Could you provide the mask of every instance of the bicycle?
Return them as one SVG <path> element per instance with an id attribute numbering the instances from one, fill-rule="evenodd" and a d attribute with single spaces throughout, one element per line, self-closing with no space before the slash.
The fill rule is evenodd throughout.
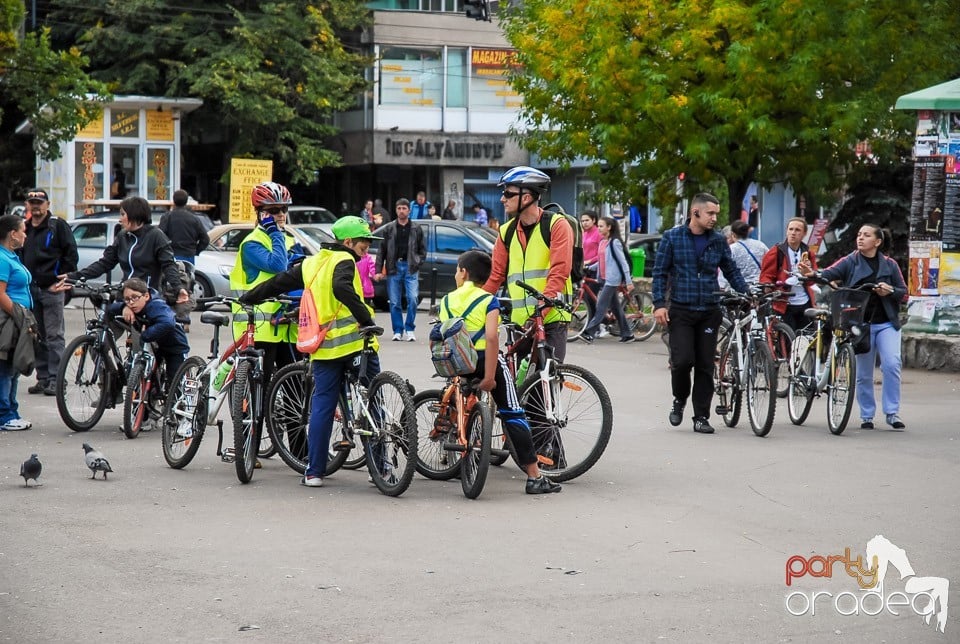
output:
<path id="1" fill-rule="evenodd" d="M 792 328 L 781 319 L 779 315 L 773 309 L 773 302 L 780 299 L 787 295 L 780 291 L 772 291 L 777 293 L 776 297 L 762 300 L 757 308 L 757 317 L 764 330 L 764 335 L 774 360 L 774 366 L 777 379 L 776 394 L 778 398 L 786 398 L 789 388 L 790 369 L 789 364 L 792 344 L 796 334 Z M 785 284 L 776 284 L 762 283 L 757 285 L 760 288 L 770 288 L 777 289 L 782 288 Z"/>
<path id="2" fill-rule="evenodd" d="M 522 281 L 516 281 L 517 285 L 538 301 L 526 327 L 504 323 L 507 340 L 504 354 L 508 367 L 508 375 L 516 380 L 523 359 L 529 360 L 522 381 L 518 383 L 518 397 L 531 428 L 534 446 L 542 473 L 559 482 L 570 480 L 587 472 L 601 457 L 609 441 L 612 430 L 613 412 L 608 392 L 596 376 L 582 367 L 556 361 L 551 347 L 547 346 L 543 318 L 544 309 L 551 308 L 569 310 L 569 306 L 559 299 L 550 298 Z M 492 444 L 505 444 L 516 462 L 517 456 L 499 427 Z"/>
<path id="3" fill-rule="evenodd" d="M 852 409 L 856 379 L 856 365 L 854 344 L 859 337 L 866 304 L 876 284 L 870 283 L 852 288 L 834 288 L 829 309 L 808 308 L 804 315 L 812 320 L 813 332 L 797 334 L 791 353 L 791 373 L 788 397 L 788 411 L 792 424 L 802 425 L 808 416 L 814 399 L 827 392 L 827 414 L 828 426 L 832 434 L 839 435 L 845 430 Z M 829 317 L 832 321 L 833 331 L 831 339 L 826 332 L 826 322 Z M 813 278 L 817 283 L 828 284 L 825 280 Z"/>
<path id="4" fill-rule="evenodd" d="M 187 358 L 171 379 L 170 391 L 163 411 L 162 442 L 164 457 L 170 467 L 180 469 L 189 464 L 197 452 L 207 426 L 217 424 L 219 434 L 216 454 L 225 462 L 234 462 L 239 481 L 249 483 L 256 465 L 257 456 L 266 457 L 273 451 L 274 445 L 264 445 L 259 436 L 259 426 L 262 421 L 259 380 L 262 376 L 262 352 L 255 348 L 256 317 L 252 306 L 241 304 L 237 298 L 218 296 L 198 300 L 198 305 L 204 307 L 210 304 L 236 304 L 244 310 L 235 317 L 246 320 L 245 332 L 220 355 L 219 328 L 232 325 L 231 314 L 205 310 L 201 315 L 201 323 L 214 325 L 210 356 L 206 362 L 196 355 Z M 233 449 L 223 447 L 223 424 L 217 417 L 224 402 L 229 398 L 233 424 Z M 217 383 L 216 373 L 224 363 L 230 365 L 221 382 Z M 242 370 L 243 388 L 237 387 Z M 276 301 L 289 302 L 294 301 L 286 297 Z"/>
<path id="5" fill-rule="evenodd" d="M 307 429 L 309 422 L 313 377 L 309 358 L 284 367 L 275 374 L 268 393 L 267 424 L 268 432 L 274 445 L 284 445 L 284 449 L 278 449 L 279 456 L 294 472 L 304 475 L 307 465 Z M 339 398 L 334 418 L 334 427 L 324 476 L 329 476 L 341 469 L 359 469 L 366 464 L 363 444 L 347 431 L 346 397 L 344 391 Z"/>
<path id="6" fill-rule="evenodd" d="M 628 323 L 639 341 L 644 341 L 655 333 L 657 326 L 653 313 L 653 301 L 650 293 L 634 290 L 630 291 L 624 286 L 620 286 L 617 301 L 624 311 Z M 599 280 L 586 276 L 581 281 L 570 307 L 571 319 L 567 327 L 567 341 L 574 341 L 580 338 L 591 316 L 591 310 L 595 310 L 598 296 L 588 285 L 603 286 Z M 619 335 L 619 327 L 616 315 L 611 311 L 607 311 L 603 323 L 617 330 L 610 332 Z"/>
<path id="7" fill-rule="evenodd" d="M 366 374 L 369 356 L 374 353 L 371 340 L 384 332 L 382 327 L 370 326 L 357 329 L 364 341 L 363 347 L 345 373 L 345 382 L 338 407 L 342 410 L 342 435 L 351 447 L 342 451 L 349 455 L 356 436 L 360 437 L 366 465 L 372 481 L 380 492 L 388 496 L 400 496 L 410 486 L 416 468 L 418 437 L 411 386 L 395 372 L 382 371 L 371 380 L 368 387 L 361 385 L 361 374 Z M 273 384 L 268 400 L 269 409 L 267 415 L 273 420 L 268 423 L 268 430 L 282 460 L 295 470 L 302 472 L 306 469 L 306 437 L 302 432 L 307 427 L 310 415 L 310 393 L 312 386 L 307 390 L 306 366 L 290 365 L 299 369 L 287 368 L 282 381 L 278 375 Z M 290 392 L 298 392 L 294 380 L 299 377 L 303 383 L 302 402 L 297 403 Z"/>
<path id="8" fill-rule="evenodd" d="M 776 381 L 774 359 L 765 336 L 765 330 L 758 320 L 755 303 L 772 300 L 780 294 L 751 296 L 727 292 L 720 292 L 722 306 L 731 325 L 728 332 L 717 345 L 717 360 L 714 373 L 714 385 L 718 400 L 715 412 L 723 417 L 724 423 L 729 427 L 735 427 L 740 419 L 744 391 L 746 392 L 749 421 L 755 434 L 761 437 L 768 435 L 772 427 L 776 409 Z"/>
<path id="9" fill-rule="evenodd" d="M 121 401 L 122 389 L 128 381 L 128 367 L 131 358 L 129 346 L 124 356 L 118 346 L 114 326 L 124 329 L 131 328 L 120 318 L 115 321 L 108 319 L 107 309 L 110 304 L 121 300 L 122 286 L 116 285 L 87 286 L 84 279 L 68 282 L 77 287 L 86 289 L 89 300 L 97 311 L 96 316 L 86 321 L 86 333 L 73 339 L 65 348 L 56 377 L 56 401 L 59 414 L 64 423 L 73 431 L 86 432 L 98 423 L 107 407 L 114 408 Z"/>
<path id="10" fill-rule="evenodd" d="M 140 348 L 132 350 L 124 400 L 122 430 L 128 439 L 138 438 L 146 420 L 150 417 L 154 419 L 162 418 L 161 408 L 165 404 L 167 380 L 165 363 L 158 363 L 153 343 L 141 341 L 139 332 L 131 331 L 131 345 Z"/>
<path id="11" fill-rule="evenodd" d="M 491 461 L 494 417 L 489 394 L 475 389 L 480 380 L 457 376 L 447 379 L 447 386 L 442 390 L 427 390 L 419 393 L 413 398 L 419 433 L 417 471 L 423 476 L 436 480 L 447 480 L 459 475 L 464 496 L 470 499 L 478 498 L 484 487 Z M 497 450 L 505 456 L 510 453 L 505 450 Z"/>

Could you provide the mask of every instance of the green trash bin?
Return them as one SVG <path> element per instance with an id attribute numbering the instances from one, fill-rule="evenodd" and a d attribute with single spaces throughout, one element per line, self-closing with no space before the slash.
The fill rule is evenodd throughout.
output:
<path id="1" fill-rule="evenodd" d="M 635 278 L 640 278 L 644 277 L 646 255 L 645 250 L 641 245 L 628 250 L 632 260 L 632 276 Z"/>

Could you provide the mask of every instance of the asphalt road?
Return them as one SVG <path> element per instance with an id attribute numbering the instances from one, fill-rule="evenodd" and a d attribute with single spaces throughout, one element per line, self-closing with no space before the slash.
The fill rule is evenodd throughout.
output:
<path id="1" fill-rule="evenodd" d="M 367 482 L 365 471 L 337 473 L 321 490 L 300 487 L 297 475 L 276 458 L 266 461 L 251 485 L 238 484 L 233 467 L 217 460 L 211 431 L 191 466 L 178 472 L 165 466 L 156 432 L 126 441 L 115 410 L 89 433 L 75 434 L 61 425 L 53 399 L 25 394 L 32 379 L 21 379 L 22 414 L 35 423 L 31 432 L 0 432 L 0 642 L 205 642 L 444 642 L 557 641 L 584 642 L 957 642 L 960 576 L 957 411 L 958 374 L 907 371 L 903 388 L 905 431 L 860 431 L 856 422 L 840 438 L 828 434 L 824 401 L 816 401 L 806 427 L 791 426 L 782 402 L 771 435 L 757 439 L 746 424 L 708 436 L 668 425 L 669 384 L 664 345 L 656 339 L 625 347 L 611 339 L 569 347 L 568 360 L 600 374 L 615 404 L 614 434 L 598 466 L 554 496 L 527 497 L 520 472 L 509 465 L 492 471 L 480 500 L 464 500 L 457 481 L 441 483 L 418 478 L 402 498 L 386 498 Z M 885 576 L 885 596 L 922 577 L 944 577 L 954 582 L 949 597 L 955 609 L 942 635 L 906 607 L 890 606 L 898 614 L 840 616 L 829 595 L 816 598 L 814 615 L 804 605 L 812 592 L 860 594 L 855 579 L 837 562 L 831 578 L 804 576 L 785 584 L 787 560 L 801 572 L 814 555 L 861 555 L 875 535 L 883 535 L 903 551 L 916 573 L 903 582 L 893 566 Z M 419 388 L 431 386 L 424 313 L 415 343 L 383 343 L 383 368 L 399 371 Z M 91 480 L 83 461 L 82 442 L 89 442 L 109 456 L 115 472 L 108 481 Z M 44 468 L 40 487 L 25 489 L 17 468 L 31 452 L 38 452 Z M 840 597 L 840 611 L 876 611 L 877 602 Z M 208 334 L 196 323 L 191 338 L 197 354 L 206 354 Z M 68 339 L 81 331 L 80 311 L 68 313 Z"/>

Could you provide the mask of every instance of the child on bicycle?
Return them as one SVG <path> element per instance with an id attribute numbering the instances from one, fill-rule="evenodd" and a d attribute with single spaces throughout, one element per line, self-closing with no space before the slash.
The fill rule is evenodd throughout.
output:
<path id="1" fill-rule="evenodd" d="M 142 328 L 140 337 L 142 343 L 151 342 L 156 344 L 156 357 L 165 362 L 168 376 L 172 377 L 183 362 L 190 349 L 184 330 L 176 321 L 173 310 L 168 306 L 160 294 L 151 290 L 143 280 L 136 278 L 123 282 L 123 315 L 126 321 Z M 116 315 L 121 311 L 113 311 L 119 306 L 115 303 L 111 308 L 111 314 Z"/>
<path id="2" fill-rule="evenodd" d="M 478 388 L 491 393 L 496 403 L 503 427 L 516 450 L 523 469 L 527 473 L 526 494 L 536 494 L 559 492 L 563 487 L 541 474 L 533 444 L 531 431 L 523 410 L 520 406 L 512 378 L 506 377 L 506 363 L 499 351 L 499 338 L 498 331 L 500 304 L 498 297 L 489 294 L 479 286 L 485 284 L 490 275 L 492 263 L 490 255 L 478 250 L 464 252 L 459 258 L 455 278 L 458 288 L 445 296 L 441 302 L 439 318 L 444 320 L 462 316 L 467 311 L 464 324 L 468 332 L 475 337 L 474 344 L 478 354 L 478 369 L 469 377 L 481 379 Z M 476 300 L 481 300 L 478 304 L 467 310 Z M 483 335 L 476 337 L 482 329 Z"/>

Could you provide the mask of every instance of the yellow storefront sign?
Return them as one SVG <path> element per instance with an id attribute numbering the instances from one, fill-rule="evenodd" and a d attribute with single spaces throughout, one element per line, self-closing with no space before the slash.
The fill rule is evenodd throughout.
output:
<path id="1" fill-rule="evenodd" d="M 229 216 L 229 223 L 254 223 L 257 219 L 251 203 L 251 193 L 253 188 L 260 183 L 272 180 L 272 160 L 243 159 L 235 158 L 231 160 Z"/>
<path id="2" fill-rule="evenodd" d="M 151 141 L 174 141 L 174 124 L 172 111 L 162 111 L 146 110 L 146 140 Z"/>

